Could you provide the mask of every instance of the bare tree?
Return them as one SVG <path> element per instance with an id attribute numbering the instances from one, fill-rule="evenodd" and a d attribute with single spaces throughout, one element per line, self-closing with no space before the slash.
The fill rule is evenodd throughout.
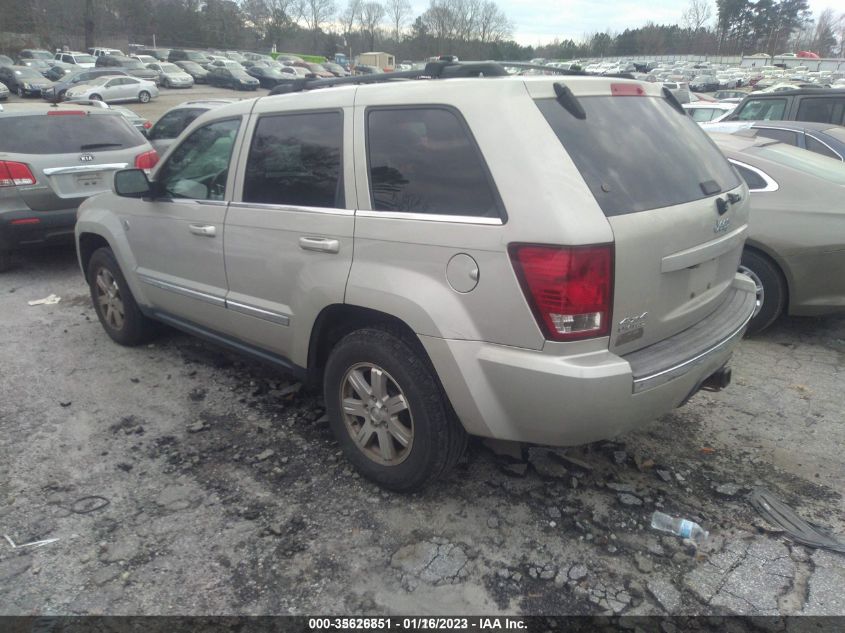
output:
<path id="1" fill-rule="evenodd" d="M 384 6 L 377 2 L 367 2 L 362 4 L 359 19 L 362 33 L 366 36 L 369 46 L 370 51 L 375 50 L 375 43 L 376 35 L 383 20 L 385 15 L 385 10 Z"/>
<path id="2" fill-rule="evenodd" d="M 492 1 L 486 1 L 481 7 L 479 16 L 476 37 L 483 43 L 496 42 L 511 36 L 513 29 L 513 25 L 502 10 Z"/>
<path id="3" fill-rule="evenodd" d="M 690 0 L 687 8 L 682 15 L 682 22 L 684 26 L 693 32 L 697 32 L 701 28 L 712 18 L 712 9 L 710 0 Z"/>
<path id="4" fill-rule="evenodd" d="M 404 26 L 412 14 L 412 7 L 409 0 L 387 0 L 385 4 L 385 12 L 393 28 L 393 33 L 394 39 L 398 42 L 401 36 L 401 32 Z"/>
<path id="5" fill-rule="evenodd" d="M 335 0 L 304 0 L 303 3 L 302 17 L 307 27 L 313 33 L 313 43 L 315 52 L 319 50 L 318 41 L 318 36 L 321 29 L 322 25 L 329 21 L 336 12 Z"/>

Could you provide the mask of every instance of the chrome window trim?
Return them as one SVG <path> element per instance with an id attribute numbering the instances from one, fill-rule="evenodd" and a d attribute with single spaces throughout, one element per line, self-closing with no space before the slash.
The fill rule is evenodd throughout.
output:
<path id="1" fill-rule="evenodd" d="M 224 298 L 191 289 L 142 274 L 138 274 L 139 280 L 151 286 L 205 302 L 218 307 L 226 307 L 226 302 Z"/>
<path id="2" fill-rule="evenodd" d="M 226 299 L 226 307 L 240 313 L 244 314 L 282 325 L 288 326 L 290 322 L 289 315 L 260 308 L 254 306 Z"/>
<path id="3" fill-rule="evenodd" d="M 749 191 L 757 193 L 762 192 L 773 192 L 779 189 L 778 183 L 766 173 L 759 169 L 741 161 L 730 158 L 728 160 L 733 164 L 740 166 L 755 173 L 763 179 L 768 184 L 763 188 L 751 189 L 749 186 Z"/>
<path id="4" fill-rule="evenodd" d="M 347 216 L 354 215 L 356 211 L 349 209 L 343 209 L 328 207 L 315 207 L 295 205 L 287 205 L 263 203 L 256 203 L 239 201 L 230 203 L 231 207 L 250 209 L 254 208 L 260 210 L 283 211 L 297 212 L 316 213 Z"/>
<path id="5" fill-rule="evenodd" d="M 633 380 L 633 394 L 639 393 L 664 384 L 688 372 L 696 365 L 706 361 L 712 355 L 720 351 L 737 338 L 743 335 L 747 326 L 754 314 L 752 311 L 739 327 L 727 337 L 712 347 L 689 359 L 679 364 L 656 373 Z"/>
<path id="6" fill-rule="evenodd" d="M 357 210 L 356 215 L 360 217 L 373 218 L 402 219 L 408 220 L 470 224 L 500 226 L 504 224 L 502 218 L 494 218 L 474 216 L 468 216 L 437 214 L 416 213 L 410 212 L 398 212 L 363 210 Z"/>
<path id="7" fill-rule="evenodd" d="M 87 165 L 62 167 L 46 168 L 42 170 L 45 176 L 84 173 L 95 171 L 112 170 L 120 170 L 128 167 L 128 163 L 109 163 L 111 164 Z"/>
<path id="8" fill-rule="evenodd" d="M 834 155 L 838 156 L 840 161 L 845 160 L 836 150 L 831 147 L 821 139 L 809 132 L 804 132 L 805 136 L 811 137 L 815 141 L 823 145 L 829 149 Z M 805 150 L 806 148 L 806 141 L 805 143 Z M 812 151 L 811 149 L 807 151 Z"/>

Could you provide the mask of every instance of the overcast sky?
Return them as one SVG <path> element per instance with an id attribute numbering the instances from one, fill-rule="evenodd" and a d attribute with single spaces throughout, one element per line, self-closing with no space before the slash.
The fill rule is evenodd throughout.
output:
<path id="1" fill-rule="evenodd" d="M 495 0 L 513 22 L 515 26 L 514 39 L 525 46 L 549 43 L 553 38 L 580 40 L 585 34 L 608 30 L 617 31 L 641 26 L 650 21 L 660 24 L 680 23 L 682 14 L 687 5 L 687 0 Z M 808 0 L 814 17 L 827 7 L 842 11 L 841 0 Z M 428 6 L 428 0 L 412 0 L 417 16 Z M 715 1 L 712 1 L 712 10 L 715 18 Z"/>

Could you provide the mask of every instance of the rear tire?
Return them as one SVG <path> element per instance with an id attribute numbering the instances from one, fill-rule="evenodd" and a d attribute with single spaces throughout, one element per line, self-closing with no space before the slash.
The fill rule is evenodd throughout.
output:
<path id="1" fill-rule="evenodd" d="M 95 101 L 102 101 L 103 99 L 101 95 L 97 94 L 93 94 L 90 96 L 90 100 Z"/>
<path id="2" fill-rule="evenodd" d="M 427 359 L 408 341 L 392 331 L 373 327 L 354 331 L 342 339 L 330 352 L 324 375 L 324 396 L 332 430 L 346 457 L 364 476 L 385 488 L 403 492 L 418 490 L 445 474 L 457 463 L 466 446 L 467 434 L 456 418 Z"/>
<path id="3" fill-rule="evenodd" d="M 149 92 L 145 91 L 141 91 L 138 96 L 138 99 L 140 103 L 147 103 L 151 100 L 151 96 Z"/>
<path id="4" fill-rule="evenodd" d="M 21 98 L 25 98 L 26 94 L 26 93 L 23 87 L 22 86 L 18 86 L 17 89 L 17 93 Z"/>
<path id="5" fill-rule="evenodd" d="M 776 319 L 782 314 L 786 306 L 786 283 L 780 270 L 769 258 L 752 250 L 743 250 L 739 272 L 746 274 L 754 281 L 757 288 L 758 310 L 750 322 L 747 331 L 749 335 L 758 334 L 773 324 Z"/>
<path id="6" fill-rule="evenodd" d="M 107 334 L 117 343 L 126 346 L 136 346 L 146 342 L 155 336 L 158 330 L 157 324 L 143 315 L 135 301 L 111 249 L 104 247 L 95 251 L 88 262 L 87 275 L 92 300 L 98 317 Z"/>
<path id="7" fill-rule="evenodd" d="M 0 251 L 0 272 L 6 271 L 11 268 L 12 262 L 12 257 L 11 252 L 7 251 Z"/>

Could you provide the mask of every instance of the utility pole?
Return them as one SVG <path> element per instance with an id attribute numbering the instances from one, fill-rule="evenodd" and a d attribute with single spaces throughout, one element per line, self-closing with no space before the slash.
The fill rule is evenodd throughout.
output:
<path id="1" fill-rule="evenodd" d="M 94 0 L 85 0 L 84 28 L 85 48 L 86 50 L 94 47 Z"/>

